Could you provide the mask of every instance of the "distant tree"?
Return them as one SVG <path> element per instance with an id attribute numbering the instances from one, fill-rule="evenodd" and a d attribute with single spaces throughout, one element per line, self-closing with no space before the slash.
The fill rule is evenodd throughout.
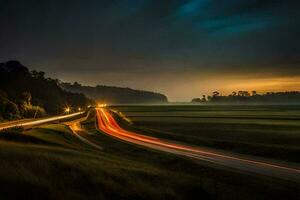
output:
<path id="1" fill-rule="evenodd" d="M 45 72 L 41 71 L 38 72 L 39 78 L 43 78 L 41 79 L 45 78 Z"/>
<path id="2" fill-rule="evenodd" d="M 14 103 L 10 101 L 8 101 L 5 108 L 3 115 L 3 117 L 10 120 L 15 119 L 21 118 L 20 117 L 20 113 L 17 105 Z"/>
<path id="3" fill-rule="evenodd" d="M 193 103 L 205 103 L 207 100 L 206 95 L 202 95 L 202 98 L 196 98 L 192 99 L 191 103 L 192 102 Z"/>
<path id="4" fill-rule="evenodd" d="M 237 92 L 233 91 L 231 94 L 231 96 L 235 96 L 233 97 L 237 96 Z"/>
<path id="5" fill-rule="evenodd" d="M 82 85 L 77 82 L 74 82 L 73 85 L 73 87 L 78 88 L 80 88 Z"/>
<path id="6" fill-rule="evenodd" d="M 214 91 L 213 93 L 213 97 L 217 97 L 221 94 L 217 91 Z"/>
<path id="7" fill-rule="evenodd" d="M 39 71 L 33 70 L 31 71 L 31 75 L 33 78 L 40 79 L 44 79 L 45 77 L 45 72 L 41 71 L 37 72 Z"/>
<path id="8" fill-rule="evenodd" d="M 239 91 L 238 94 L 238 96 L 247 97 L 251 96 L 249 95 L 251 94 L 247 91 Z"/>
<path id="9" fill-rule="evenodd" d="M 202 95 L 202 99 L 201 100 L 202 102 L 206 102 L 207 101 L 206 96 L 207 95 Z"/>
<path id="10" fill-rule="evenodd" d="M 23 101 L 24 104 L 31 105 L 31 100 L 32 98 L 31 93 L 26 91 L 27 92 L 23 92 L 21 95 L 21 96 L 20 100 Z"/>
<path id="11" fill-rule="evenodd" d="M 255 91 L 251 91 L 251 95 L 248 91 L 244 91 L 242 90 L 238 92 L 232 92 L 230 95 L 226 96 L 219 95 L 219 93 L 214 91 L 213 96 L 209 96 L 207 97 L 207 101 L 215 103 L 261 103 L 272 104 L 276 103 L 281 104 L 294 104 L 299 105 L 300 103 L 300 91 L 278 92 L 267 92 L 263 94 L 259 94 Z M 201 102 L 199 101 L 203 102 L 201 98 L 197 98 L 193 101 Z"/>
<path id="12" fill-rule="evenodd" d="M 38 76 L 38 72 L 36 70 L 32 70 L 30 73 L 33 78 L 37 78 Z"/>

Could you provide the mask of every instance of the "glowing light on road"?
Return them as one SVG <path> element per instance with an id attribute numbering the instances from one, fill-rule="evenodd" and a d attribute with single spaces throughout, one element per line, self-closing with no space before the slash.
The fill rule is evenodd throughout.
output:
<path id="1" fill-rule="evenodd" d="M 99 108 L 103 108 L 107 106 L 107 104 L 98 104 L 97 107 Z"/>

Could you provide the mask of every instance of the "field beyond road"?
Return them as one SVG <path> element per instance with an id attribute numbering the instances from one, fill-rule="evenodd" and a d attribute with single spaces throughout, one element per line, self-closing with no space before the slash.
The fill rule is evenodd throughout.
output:
<path id="1" fill-rule="evenodd" d="M 259 156 L 272 159 L 297 163 L 300 163 L 300 106 L 277 106 L 273 105 L 267 106 L 261 106 L 249 105 L 245 106 L 201 105 L 179 106 L 171 105 L 173 106 L 118 106 L 111 108 L 119 112 L 134 124 L 125 127 L 156 137 L 186 143 L 192 145 L 211 148 L 245 154 Z"/>

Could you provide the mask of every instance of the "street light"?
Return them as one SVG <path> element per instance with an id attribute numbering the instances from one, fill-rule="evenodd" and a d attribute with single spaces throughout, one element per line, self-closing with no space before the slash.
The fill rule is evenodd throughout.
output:
<path id="1" fill-rule="evenodd" d="M 108 105 L 106 104 L 98 104 L 97 107 L 106 107 Z"/>
<path id="2" fill-rule="evenodd" d="M 67 113 L 69 113 L 71 109 L 68 107 L 66 108 L 65 109 L 65 113 L 69 114 Z"/>

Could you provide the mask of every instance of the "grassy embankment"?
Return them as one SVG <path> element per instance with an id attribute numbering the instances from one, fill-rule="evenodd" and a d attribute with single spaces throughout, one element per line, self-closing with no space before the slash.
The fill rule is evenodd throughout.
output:
<path id="1" fill-rule="evenodd" d="M 143 132 L 143 133 L 161 138 L 169 139 L 194 145 L 203 146 L 241 153 L 300 163 L 300 106 L 220 106 L 216 105 L 214 106 L 132 106 L 114 107 L 113 109 L 120 111 L 131 120 L 134 124 L 128 127 L 133 130 Z"/>
<path id="2" fill-rule="evenodd" d="M 85 137 L 103 147 L 103 151 L 96 150 L 83 143 L 64 125 L 45 125 L 28 131 L 3 133 L 0 134 L 0 199 L 10 198 L 53 199 L 132 199 L 180 199 L 197 198 L 242 199 L 279 198 L 296 198 L 297 185 L 252 175 L 240 174 L 236 172 L 212 168 L 208 164 L 178 157 L 173 155 L 149 150 L 121 142 L 102 134 L 95 130 L 93 117 L 84 123 L 89 133 L 82 133 Z"/>

